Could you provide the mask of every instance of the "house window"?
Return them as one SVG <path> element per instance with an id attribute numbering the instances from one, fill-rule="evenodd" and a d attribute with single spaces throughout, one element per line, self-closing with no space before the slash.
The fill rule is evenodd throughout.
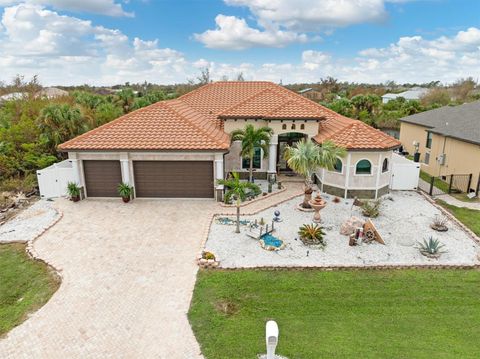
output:
<path id="1" fill-rule="evenodd" d="M 388 160 L 386 157 L 383 162 L 382 168 L 382 172 L 387 172 L 388 170 Z"/>
<path id="2" fill-rule="evenodd" d="M 285 124 L 283 124 L 282 127 L 283 130 L 286 130 L 287 129 L 287 125 Z"/>
<path id="3" fill-rule="evenodd" d="M 305 129 L 305 124 L 301 124 L 300 129 L 303 130 Z"/>
<path id="4" fill-rule="evenodd" d="M 295 130 L 296 129 L 296 125 L 294 124 L 292 124 L 291 127 L 292 130 Z"/>
<path id="5" fill-rule="evenodd" d="M 433 134 L 431 132 L 427 132 L 426 148 L 432 149 L 431 148 L 432 142 L 432 138 Z"/>
<path id="6" fill-rule="evenodd" d="M 428 165 L 429 163 L 430 157 L 430 153 L 426 152 L 428 153 L 425 153 L 424 163 Z"/>
<path id="7" fill-rule="evenodd" d="M 261 162 L 262 158 L 261 153 L 261 149 L 259 148 L 255 148 L 255 152 L 253 158 L 253 169 L 260 169 L 261 167 Z M 250 159 L 246 158 L 242 158 L 242 168 L 245 169 L 249 169 L 250 167 Z"/>
<path id="8" fill-rule="evenodd" d="M 356 166 L 356 174 L 371 174 L 372 166 L 370 161 L 365 159 L 363 159 L 358 162 Z"/>
<path id="9" fill-rule="evenodd" d="M 334 166 L 334 171 L 340 173 L 342 173 L 343 164 L 341 160 L 338 157 Z"/>

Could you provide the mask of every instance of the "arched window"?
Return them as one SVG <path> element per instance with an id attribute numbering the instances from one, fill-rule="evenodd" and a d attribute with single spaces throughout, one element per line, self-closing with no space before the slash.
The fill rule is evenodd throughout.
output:
<path id="1" fill-rule="evenodd" d="M 282 127 L 283 130 L 286 130 L 287 129 L 287 125 L 285 124 L 283 124 Z"/>
<path id="2" fill-rule="evenodd" d="M 372 168 L 371 162 L 368 160 L 364 159 L 357 162 L 356 169 L 356 174 L 371 174 Z"/>
<path id="3" fill-rule="evenodd" d="M 389 167 L 388 160 L 386 157 L 383 162 L 382 168 L 382 172 L 387 172 L 388 170 L 388 165 Z"/>
<path id="4" fill-rule="evenodd" d="M 305 124 L 301 124 L 300 129 L 303 130 L 305 129 Z"/>
<path id="5" fill-rule="evenodd" d="M 296 125 L 294 124 L 292 124 L 291 127 L 292 130 L 295 130 L 296 129 Z"/>
<path id="6" fill-rule="evenodd" d="M 337 158 L 336 162 L 334 166 L 334 171 L 340 173 L 342 173 L 343 165 L 342 161 L 340 160 L 342 159 Z"/>

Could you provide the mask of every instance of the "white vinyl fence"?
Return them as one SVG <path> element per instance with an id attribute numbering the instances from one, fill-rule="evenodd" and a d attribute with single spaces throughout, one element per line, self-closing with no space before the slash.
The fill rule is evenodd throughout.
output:
<path id="1" fill-rule="evenodd" d="M 41 198 L 52 198 L 66 196 L 67 194 L 67 186 L 68 182 L 75 182 L 75 175 L 71 160 L 65 160 L 41 170 L 37 170 L 37 176 L 40 193 Z"/>
<path id="2" fill-rule="evenodd" d="M 420 171 L 420 163 L 414 162 L 398 154 L 393 153 L 392 158 L 392 173 L 390 187 L 393 190 L 416 190 L 418 186 Z"/>

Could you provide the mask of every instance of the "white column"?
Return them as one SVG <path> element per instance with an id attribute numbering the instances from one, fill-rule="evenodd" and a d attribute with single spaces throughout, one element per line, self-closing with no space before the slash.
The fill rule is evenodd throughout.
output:
<path id="1" fill-rule="evenodd" d="M 273 135 L 270 140 L 269 150 L 268 169 L 268 174 L 276 174 L 277 156 L 278 135 Z"/>
<path id="2" fill-rule="evenodd" d="M 349 181 L 351 166 L 351 154 L 349 151 L 348 154 L 346 168 L 345 181 L 345 185 L 344 198 L 346 199 L 347 197 L 349 185 Z"/>
<path id="3" fill-rule="evenodd" d="M 382 167 L 382 157 L 381 153 L 379 153 L 377 169 L 377 173 L 375 191 L 375 199 L 379 198 L 378 197 L 378 191 L 380 182 L 380 178 Z"/>
<path id="4" fill-rule="evenodd" d="M 126 184 L 130 184 L 130 175 L 129 160 L 127 159 L 120 159 L 121 168 L 122 182 Z"/>
<path id="5" fill-rule="evenodd" d="M 220 155 L 215 155 L 215 177 L 216 181 L 215 185 L 217 189 L 223 189 L 223 185 L 217 185 L 217 181 L 220 180 L 224 179 L 224 165 L 223 154 L 218 154 Z"/>

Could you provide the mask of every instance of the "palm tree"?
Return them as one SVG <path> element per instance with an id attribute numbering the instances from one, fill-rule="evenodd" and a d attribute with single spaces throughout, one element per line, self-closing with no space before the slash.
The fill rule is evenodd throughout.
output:
<path id="1" fill-rule="evenodd" d="M 135 94 L 133 90 L 129 88 L 125 88 L 118 91 L 115 95 L 115 103 L 120 106 L 121 106 L 125 114 L 131 111 L 133 103 L 135 99 Z"/>
<path id="2" fill-rule="evenodd" d="M 294 171 L 305 178 L 304 200 L 302 204 L 302 208 L 310 208 L 309 200 L 313 191 L 312 186 L 313 185 L 312 178 L 315 171 L 319 168 L 325 168 L 329 170 L 333 170 L 338 157 L 344 157 L 346 153 L 346 149 L 337 146 L 331 141 L 326 141 L 320 146 L 309 140 L 305 141 L 303 138 L 293 146 L 287 146 L 284 153 L 284 157 L 287 162 L 289 167 Z"/>
<path id="3" fill-rule="evenodd" d="M 268 152 L 271 135 L 273 134 L 273 130 L 268 127 L 261 127 L 256 129 L 252 124 L 247 124 L 244 129 L 239 129 L 232 131 L 231 136 L 231 141 L 242 141 L 242 149 L 240 153 L 243 158 L 249 159 L 249 182 L 253 182 L 253 159 L 255 152 L 255 148 L 261 148 L 263 151 L 263 158 L 266 158 L 268 156 Z"/>
<path id="4" fill-rule="evenodd" d="M 249 182 L 244 182 L 240 180 L 240 175 L 236 172 L 232 174 L 232 178 L 219 180 L 217 181 L 219 185 L 224 185 L 227 190 L 225 194 L 225 198 L 227 202 L 231 199 L 236 199 L 236 218 L 237 216 L 236 225 L 236 233 L 240 233 L 240 206 L 241 202 L 245 200 L 250 194 L 255 195 L 261 193 L 259 186 Z"/>
<path id="5" fill-rule="evenodd" d="M 79 135 L 88 130 L 88 126 L 83 119 L 80 110 L 67 104 L 52 104 L 47 106 L 42 110 L 37 123 L 42 132 L 42 138 L 50 147 L 53 151 L 61 143 Z"/>

